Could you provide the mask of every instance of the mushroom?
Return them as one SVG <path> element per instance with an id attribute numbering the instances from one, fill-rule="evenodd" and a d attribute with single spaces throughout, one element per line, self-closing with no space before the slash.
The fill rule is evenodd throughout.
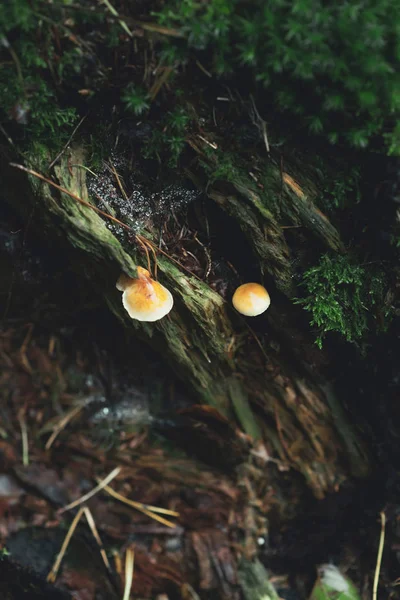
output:
<path id="1" fill-rule="evenodd" d="M 266 289 L 261 285 L 257 283 L 247 283 L 238 287 L 233 295 L 232 302 L 235 309 L 240 313 L 246 316 L 258 316 L 267 310 L 270 304 L 270 297 Z"/>
<path id="2" fill-rule="evenodd" d="M 170 292 L 162 285 L 150 277 L 150 272 L 141 267 L 137 267 L 138 277 L 133 279 L 124 274 L 120 276 L 116 284 L 117 289 L 123 292 L 122 297 L 123 305 L 131 318 L 144 322 L 153 322 L 159 320 L 169 313 L 173 306 L 173 298 Z"/>

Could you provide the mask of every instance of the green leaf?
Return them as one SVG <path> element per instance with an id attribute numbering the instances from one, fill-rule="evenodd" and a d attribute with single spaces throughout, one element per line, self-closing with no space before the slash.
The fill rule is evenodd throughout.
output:
<path id="1" fill-rule="evenodd" d="M 361 597 L 356 587 L 351 581 L 351 580 L 344 576 L 337 567 L 331 564 L 320 565 L 318 569 L 318 578 L 311 593 L 309 600 L 361 600 Z"/>

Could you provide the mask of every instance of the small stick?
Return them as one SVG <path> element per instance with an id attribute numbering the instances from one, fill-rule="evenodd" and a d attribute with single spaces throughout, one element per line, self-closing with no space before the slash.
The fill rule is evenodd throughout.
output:
<path id="1" fill-rule="evenodd" d="M 58 513 L 62 513 L 71 509 L 86 501 L 90 498 L 96 494 L 102 489 L 106 487 L 108 483 L 112 481 L 119 473 L 121 471 L 121 467 L 117 467 L 106 477 L 100 481 L 98 485 L 89 492 L 61 509 Z"/>
<path id="2" fill-rule="evenodd" d="M 132 587 L 134 570 L 134 552 L 133 548 L 129 547 L 126 552 L 125 571 L 125 587 L 124 591 L 123 600 L 129 600 Z"/>
<path id="3" fill-rule="evenodd" d="M 373 600 L 377 600 L 377 593 L 380 571 L 382 558 L 384 546 L 385 536 L 386 516 L 384 510 L 380 514 L 381 526 L 381 530 L 377 558 L 375 573 L 373 585 Z"/>
<path id="4" fill-rule="evenodd" d="M 94 519 L 90 510 L 86 505 L 83 510 L 92 533 L 99 547 L 101 556 L 106 567 L 109 572 L 111 572 L 111 567 L 106 553 L 95 523 Z"/>
<path id="5" fill-rule="evenodd" d="M 63 543 L 61 549 L 51 570 L 46 579 L 49 582 L 54 583 L 55 580 L 62 561 L 68 546 L 73 534 L 84 511 L 84 507 L 81 507 L 75 516 L 68 531 Z"/>

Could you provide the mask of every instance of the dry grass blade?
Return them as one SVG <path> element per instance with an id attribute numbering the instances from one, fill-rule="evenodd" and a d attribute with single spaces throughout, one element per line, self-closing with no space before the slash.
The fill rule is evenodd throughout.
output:
<path id="1" fill-rule="evenodd" d="M 68 505 L 62 508 L 59 512 L 62 513 L 71 509 L 85 502 L 96 494 L 102 489 L 107 487 L 107 484 L 111 482 L 119 473 L 121 471 L 121 467 L 117 467 L 106 477 L 102 480 L 100 480 L 98 485 L 89 492 L 83 496 L 74 501 Z"/>
<path id="2" fill-rule="evenodd" d="M 112 15 L 117 18 L 121 26 L 124 30 L 129 36 L 129 37 L 133 37 L 133 35 L 126 23 L 120 17 L 118 13 L 108 0 L 102 0 Z"/>
<path id="3" fill-rule="evenodd" d="M 127 200 L 128 202 L 128 197 L 126 192 L 123 186 L 119 176 L 113 164 L 110 161 L 110 163 L 111 164 L 105 163 L 107 167 L 111 170 L 116 180 L 122 194 L 126 202 Z"/>
<path id="4" fill-rule="evenodd" d="M 376 566 L 373 585 L 373 600 L 377 600 L 377 594 L 379 579 L 381 565 L 385 539 L 386 515 L 383 511 L 380 513 L 381 527 L 380 537 L 377 558 Z"/>
<path id="5" fill-rule="evenodd" d="M 129 600 L 132 587 L 134 570 L 134 552 L 133 548 L 129 547 L 126 552 L 125 571 L 125 586 L 124 591 L 123 600 Z"/>
<path id="6" fill-rule="evenodd" d="M 133 20 L 131 21 L 145 30 L 152 32 L 154 32 L 173 37 L 182 38 L 186 36 L 182 33 L 179 29 L 169 28 L 154 23 L 139 21 L 141 20 Z"/>
<path id="7" fill-rule="evenodd" d="M 26 352 L 32 336 L 33 328 L 33 324 L 29 324 L 28 329 L 28 331 L 26 335 L 19 351 L 20 359 L 22 364 L 30 375 L 34 374 L 33 373 L 33 370 L 26 355 Z"/>
<path id="8" fill-rule="evenodd" d="M 61 549 L 51 570 L 47 577 L 47 581 L 53 583 L 55 580 L 63 558 L 73 534 L 76 528 L 85 508 L 81 507 L 74 518 L 69 529 L 62 545 Z"/>
<path id="9" fill-rule="evenodd" d="M 116 572 L 122 579 L 122 562 L 121 557 L 118 551 L 117 550 L 113 550 L 114 566 Z"/>
<path id="10" fill-rule="evenodd" d="M 49 171 L 55 164 L 56 164 L 71 142 L 77 131 L 86 118 L 85 114 L 80 120 L 76 127 L 74 129 L 71 135 L 68 140 L 59 153 L 51 162 L 48 166 Z"/>
<path id="11" fill-rule="evenodd" d="M 137 501 L 129 500 L 130 503 L 136 507 L 150 511 L 155 513 L 164 514 L 171 516 L 179 517 L 179 513 L 175 511 L 169 509 L 165 509 L 160 507 L 155 506 L 141 503 Z"/>
<path id="12" fill-rule="evenodd" d="M 104 490 L 116 499 L 132 507 L 153 519 L 166 526 L 171 528 L 175 528 L 177 526 L 172 522 L 158 516 L 153 509 L 146 508 L 146 505 L 131 500 L 114 491 L 113 489 L 106 485 L 104 486 Z M 167 511 L 167 509 L 158 509 L 158 507 L 152 507 L 159 511 L 157 512 L 164 511 L 164 514 L 168 514 L 172 516 L 179 516 L 179 514 L 174 511 Z"/>
<path id="13" fill-rule="evenodd" d="M 53 432 L 47 441 L 45 447 L 46 450 L 49 450 L 56 438 L 59 434 L 74 417 L 83 409 L 84 403 L 81 404 L 73 408 L 64 416 L 60 420 L 55 426 Z"/>
<path id="14" fill-rule="evenodd" d="M 83 511 L 85 514 L 88 523 L 92 533 L 99 547 L 101 556 L 106 567 L 109 572 L 111 572 L 111 567 L 106 553 L 95 523 L 94 519 L 90 510 L 88 507 L 83 507 Z"/>
<path id="15" fill-rule="evenodd" d="M 20 426 L 21 431 L 22 451 L 22 460 L 23 466 L 29 466 L 29 452 L 28 435 L 28 431 L 25 416 L 25 406 L 18 412 L 18 419 Z"/>
<path id="16" fill-rule="evenodd" d="M 151 264 L 150 257 L 147 246 L 136 234 L 136 238 L 137 240 L 144 250 L 146 255 L 147 263 L 148 270 L 151 275 Z"/>
<path id="17" fill-rule="evenodd" d="M 149 91 L 149 96 L 153 102 L 162 87 L 167 81 L 171 74 L 173 70 L 172 67 L 164 67 L 164 68 L 161 74 L 155 81 Z"/>
<path id="18" fill-rule="evenodd" d="M 138 235 L 136 235 L 136 239 L 142 246 L 145 251 L 149 267 L 148 268 L 148 269 L 151 274 L 151 268 L 150 257 L 148 252 L 148 248 L 152 252 L 154 261 L 154 277 L 156 280 L 157 276 L 157 263 L 156 246 L 150 242 L 150 241 L 143 237 Z"/>

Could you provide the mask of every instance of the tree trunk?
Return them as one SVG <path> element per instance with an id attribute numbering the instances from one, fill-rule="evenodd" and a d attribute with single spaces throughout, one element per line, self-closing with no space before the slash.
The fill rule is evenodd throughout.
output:
<path id="1" fill-rule="evenodd" d="M 1 167 L 3 184 L 8 191 L 7 201 L 27 222 L 32 219 L 49 240 L 69 245 L 72 260 L 79 265 L 81 276 L 89 279 L 94 291 L 125 326 L 163 355 L 182 380 L 196 393 L 199 403 L 209 405 L 231 421 L 237 422 L 252 447 L 285 468 L 300 472 L 317 498 L 322 498 L 348 478 L 366 476 L 370 462 L 362 442 L 343 410 L 333 388 L 321 375 L 320 362 L 325 355 L 316 351 L 312 334 L 305 326 L 303 311 L 291 302 L 298 293 L 295 282 L 294 256 L 299 250 L 299 237 L 292 237 L 292 248 L 288 243 L 283 225 L 300 231 L 305 240 L 339 253 L 345 252 L 340 234 L 314 203 L 319 183 L 317 174 L 305 163 L 302 170 L 293 162 L 269 158 L 263 184 L 255 183 L 248 174 L 207 182 L 204 171 L 196 160 L 188 174 L 197 185 L 240 228 L 252 252 L 248 272 L 259 271 L 271 292 L 272 304 L 269 312 L 255 320 L 262 337 L 254 330 L 251 319 L 242 318 L 232 309 L 229 297 L 224 298 L 203 279 L 192 274 L 157 245 L 157 228 L 154 222 L 135 230 L 123 216 L 106 216 L 95 205 L 87 190 L 86 150 L 76 142 L 63 153 L 52 175 L 41 173 L 33 167 L 28 176 L 14 165 L 17 161 L 3 146 Z M 130 319 L 123 307 L 115 284 L 120 272 L 135 277 L 137 265 L 146 266 L 146 255 L 156 258 L 158 279 L 174 294 L 175 306 L 169 316 L 155 323 L 143 323 Z M 267 198 L 274 198 L 276 210 L 272 210 Z M 239 242 L 234 238 L 227 243 L 233 248 Z"/>

